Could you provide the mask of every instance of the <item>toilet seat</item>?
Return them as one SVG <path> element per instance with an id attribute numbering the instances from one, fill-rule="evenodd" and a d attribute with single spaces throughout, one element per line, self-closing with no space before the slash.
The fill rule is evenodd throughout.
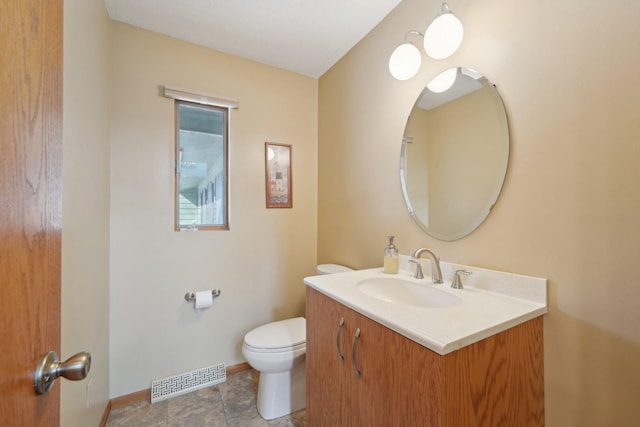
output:
<path id="1" fill-rule="evenodd" d="M 244 346 L 251 351 L 261 353 L 270 353 L 294 351 L 302 349 L 306 347 L 306 318 L 299 317 L 270 323 L 256 328 L 245 335 L 244 340 Z"/>
<path id="2" fill-rule="evenodd" d="M 306 350 L 306 343 L 299 344 L 295 346 L 282 347 L 278 348 L 264 348 L 254 347 L 250 345 L 245 342 L 243 345 L 244 349 L 251 352 L 256 353 L 296 353 L 300 350 Z"/>

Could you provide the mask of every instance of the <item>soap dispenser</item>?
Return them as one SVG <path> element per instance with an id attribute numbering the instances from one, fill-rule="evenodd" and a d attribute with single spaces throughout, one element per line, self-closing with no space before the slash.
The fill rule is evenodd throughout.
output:
<path id="1" fill-rule="evenodd" d="M 393 242 L 394 236 L 388 236 L 388 245 L 386 246 L 384 251 L 383 268 L 384 273 L 393 274 L 397 274 L 399 269 L 399 260 L 398 251 L 396 247 Z"/>

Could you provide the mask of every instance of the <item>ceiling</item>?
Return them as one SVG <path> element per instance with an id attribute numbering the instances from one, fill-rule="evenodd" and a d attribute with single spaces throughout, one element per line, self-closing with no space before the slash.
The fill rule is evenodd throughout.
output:
<path id="1" fill-rule="evenodd" d="M 316 78 L 322 75 L 367 34 L 401 1 L 399 0 L 145 0 L 106 0 L 106 6 L 111 19 L 149 30 L 220 51 Z"/>

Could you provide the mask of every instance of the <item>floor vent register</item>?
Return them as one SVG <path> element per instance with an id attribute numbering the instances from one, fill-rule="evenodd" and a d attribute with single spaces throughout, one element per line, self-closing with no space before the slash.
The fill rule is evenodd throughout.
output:
<path id="1" fill-rule="evenodd" d="M 157 402 L 188 393 L 200 389 L 224 382 L 226 381 L 226 368 L 224 362 L 219 364 L 187 372 L 155 380 L 151 382 L 151 403 Z"/>

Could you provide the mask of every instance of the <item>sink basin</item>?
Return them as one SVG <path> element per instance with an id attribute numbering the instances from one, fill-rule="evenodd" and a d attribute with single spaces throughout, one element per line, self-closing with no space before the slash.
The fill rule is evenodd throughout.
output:
<path id="1" fill-rule="evenodd" d="M 394 278 L 381 278 L 377 277 L 364 279 L 357 283 L 356 288 L 361 292 L 371 297 L 390 303 L 431 308 L 458 306 L 462 301 L 459 297 L 440 290 L 429 287 L 427 284 L 418 284 L 405 280 Z"/>

